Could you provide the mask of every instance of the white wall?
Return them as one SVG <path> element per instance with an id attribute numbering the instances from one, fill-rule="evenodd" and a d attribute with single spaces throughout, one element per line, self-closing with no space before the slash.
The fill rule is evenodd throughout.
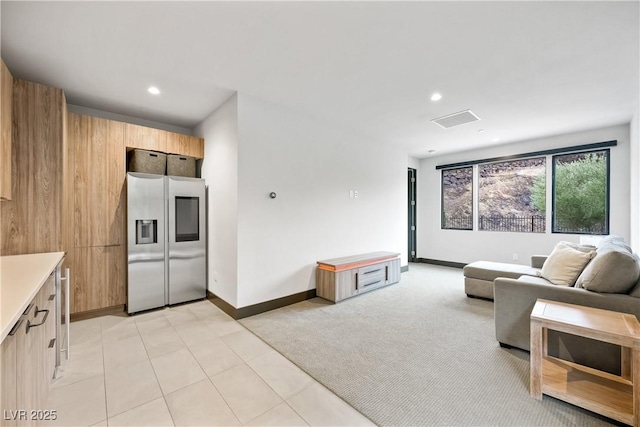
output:
<path id="1" fill-rule="evenodd" d="M 630 169 L 631 173 L 630 196 L 630 245 L 635 252 L 640 252 L 640 108 L 638 108 L 633 117 L 630 126 Z"/>
<path id="2" fill-rule="evenodd" d="M 571 134 L 562 135 L 443 156 L 422 159 L 418 179 L 418 257 L 465 263 L 482 260 L 528 264 L 531 254 L 548 254 L 559 240 L 579 241 L 579 235 L 477 231 L 441 230 L 440 225 L 440 194 L 441 190 L 440 171 L 435 169 L 437 165 L 517 154 L 561 147 L 617 140 L 619 145 L 610 149 L 610 171 L 611 175 L 610 196 L 610 232 L 621 236 L 628 242 L 630 238 L 630 205 L 629 201 L 630 187 L 630 137 L 629 125 L 618 126 Z M 511 256 L 516 252 L 519 256 L 519 261 L 513 261 Z"/>
<path id="3" fill-rule="evenodd" d="M 407 265 L 406 206 L 406 185 L 407 155 L 398 150 L 326 125 L 250 96 L 238 94 L 239 153 L 238 212 L 238 308 L 315 288 L 315 267 L 318 260 L 381 250 L 402 252 L 402 265 Z M 358 190 L 359 198 L 349 198 L 349 190 Z M 268 198 L 271 191 L 278 193 L 276 199 Z"/>
<path id="4" fill-rule="evenodd" d="M 419 169 L 420 165 L 420 159 L 412 157 L 408 157 L 408 164 L 407 166 L 408 168 Z"/>
<path id="5" fill-rule="evenodd" d="M 208 235 L 208 290 L 232 305 L 237 307 L 238 282 L 238 127 L 237 96 L 233 96 L 221 106 L 210 116 L 194 129 L 194 134 L 205 139 L 205 158 L 202 165 L 202 175 L 209 187 Z"/>

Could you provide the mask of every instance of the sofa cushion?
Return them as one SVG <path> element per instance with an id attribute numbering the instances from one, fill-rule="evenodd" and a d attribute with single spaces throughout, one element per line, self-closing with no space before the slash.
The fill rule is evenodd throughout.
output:
<path id="1" fill-rule="evenodd" d="M 615 235 L 608 235 L 603 238 L 598 244 L 598 249 L 604 249 L 608 248 L 615 247 L 621 250 L 625 250 L 631 254 L 632 250 L 628 244 L 624 240 L 622 237 Z"/>
<path id="2" fill-rule="evenodd" d="M 595 258 L 586 267 L 579 277 L 576 283 L 576 287 L 581 287 L 594 292 L 611 293 L 628 293 L 635 286 L 640 274 L 640 264 L 638 258 L 624 241 L 616 236 L 610 236 L 610 238 L 603 239 L 598 246 Z"/>
<path id="3" fill-rule="evenodd" d="M 518 282 L 524 282 L 532 284 L 536 284 L 546 286 L 546 285 L 550 286 L 554 286 L 554 284 L 542 277 L 537 276 L 539 277 L 527 276 L 524 275 L 517 279 Z"/>
<path id="4" fill-rule="evenodd" d="M 556 246 L 543 265 L 540 276 L 546 279 L 556 285 L 567 286 L 573 286 L 581 272 L 591 260 L 596 251 L 585 252 L 574 248 L 566 242 L 559 242 Z"/>
<path id="5" fill-rule="evenodd" d="M 565 241 L 560 242 L 563 243 L 569 246 L 574 249 L 587 253 L 592 252 L 597 250 L 596 246 L 590 245 L 582 245 L 582 244 Z"/>
<path id="6" fill-rule="evenodd" d="M 629 293 L 629 295 L 638 298 L 640 298 L 640 279 L 639 279 L 635 286 L 636 287 L 633 287 Z"/>
<path id="7" fill-rule="evenodd" d="M 463 269 L 464 276 L 476 279 L 484 280 L 492 282 L 498 277 L 504 277 L 516 279 L 522 275 L 528 275 L 537 276 L 538 269 L 523 265 L 485 261 L 477 261 L 466 265 Z"/>

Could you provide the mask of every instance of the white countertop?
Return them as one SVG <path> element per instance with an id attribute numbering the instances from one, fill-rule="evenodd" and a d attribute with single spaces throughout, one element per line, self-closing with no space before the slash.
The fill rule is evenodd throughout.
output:
<path id="1" fill-rule="evenodd" d="M 28 305 L 36 295 L 51 273 L 64 257 L 65 252 L 53 252 L 47 253 L 7 256 L 0 257 L 0 343 L 7 336 L 11 329 L 18 320 Z"/>

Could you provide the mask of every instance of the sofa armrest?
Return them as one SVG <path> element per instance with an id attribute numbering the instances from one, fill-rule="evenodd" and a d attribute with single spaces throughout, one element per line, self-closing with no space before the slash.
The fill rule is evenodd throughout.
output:
<path id="1" fill-rule="evenodd" d="M 548 257 L 547 255 L 533 255 L 531 258 L 531 266 L 534 268 L 542 268 L 544 263 Z"/>
<path id="2" fill-rule="evenodd" d="M 525 275 L 519 279 L 497 278 L 494 282 L 494 305 L 496 338 L 501 343 L 527 350 L 530 346 L 530 314 L 537 299 L 544 299 L 633 314 L 640 319 L 640 306 L 638 299 L 624 294 L 609 294 L 592 292 L 583 289 L 547 284 L 528 282 Z"/>

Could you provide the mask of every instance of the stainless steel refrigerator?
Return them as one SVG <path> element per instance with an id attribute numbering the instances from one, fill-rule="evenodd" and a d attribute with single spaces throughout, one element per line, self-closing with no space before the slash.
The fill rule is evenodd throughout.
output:
<path id="1" fill-rule="evenodd" d="M 129 314 L 141 311 L 203 298 L 206 298 L 206 271 L 205 184 L 203 179 L 135 173 L 127 173 L 128 274 L 127 310 Z"/>

